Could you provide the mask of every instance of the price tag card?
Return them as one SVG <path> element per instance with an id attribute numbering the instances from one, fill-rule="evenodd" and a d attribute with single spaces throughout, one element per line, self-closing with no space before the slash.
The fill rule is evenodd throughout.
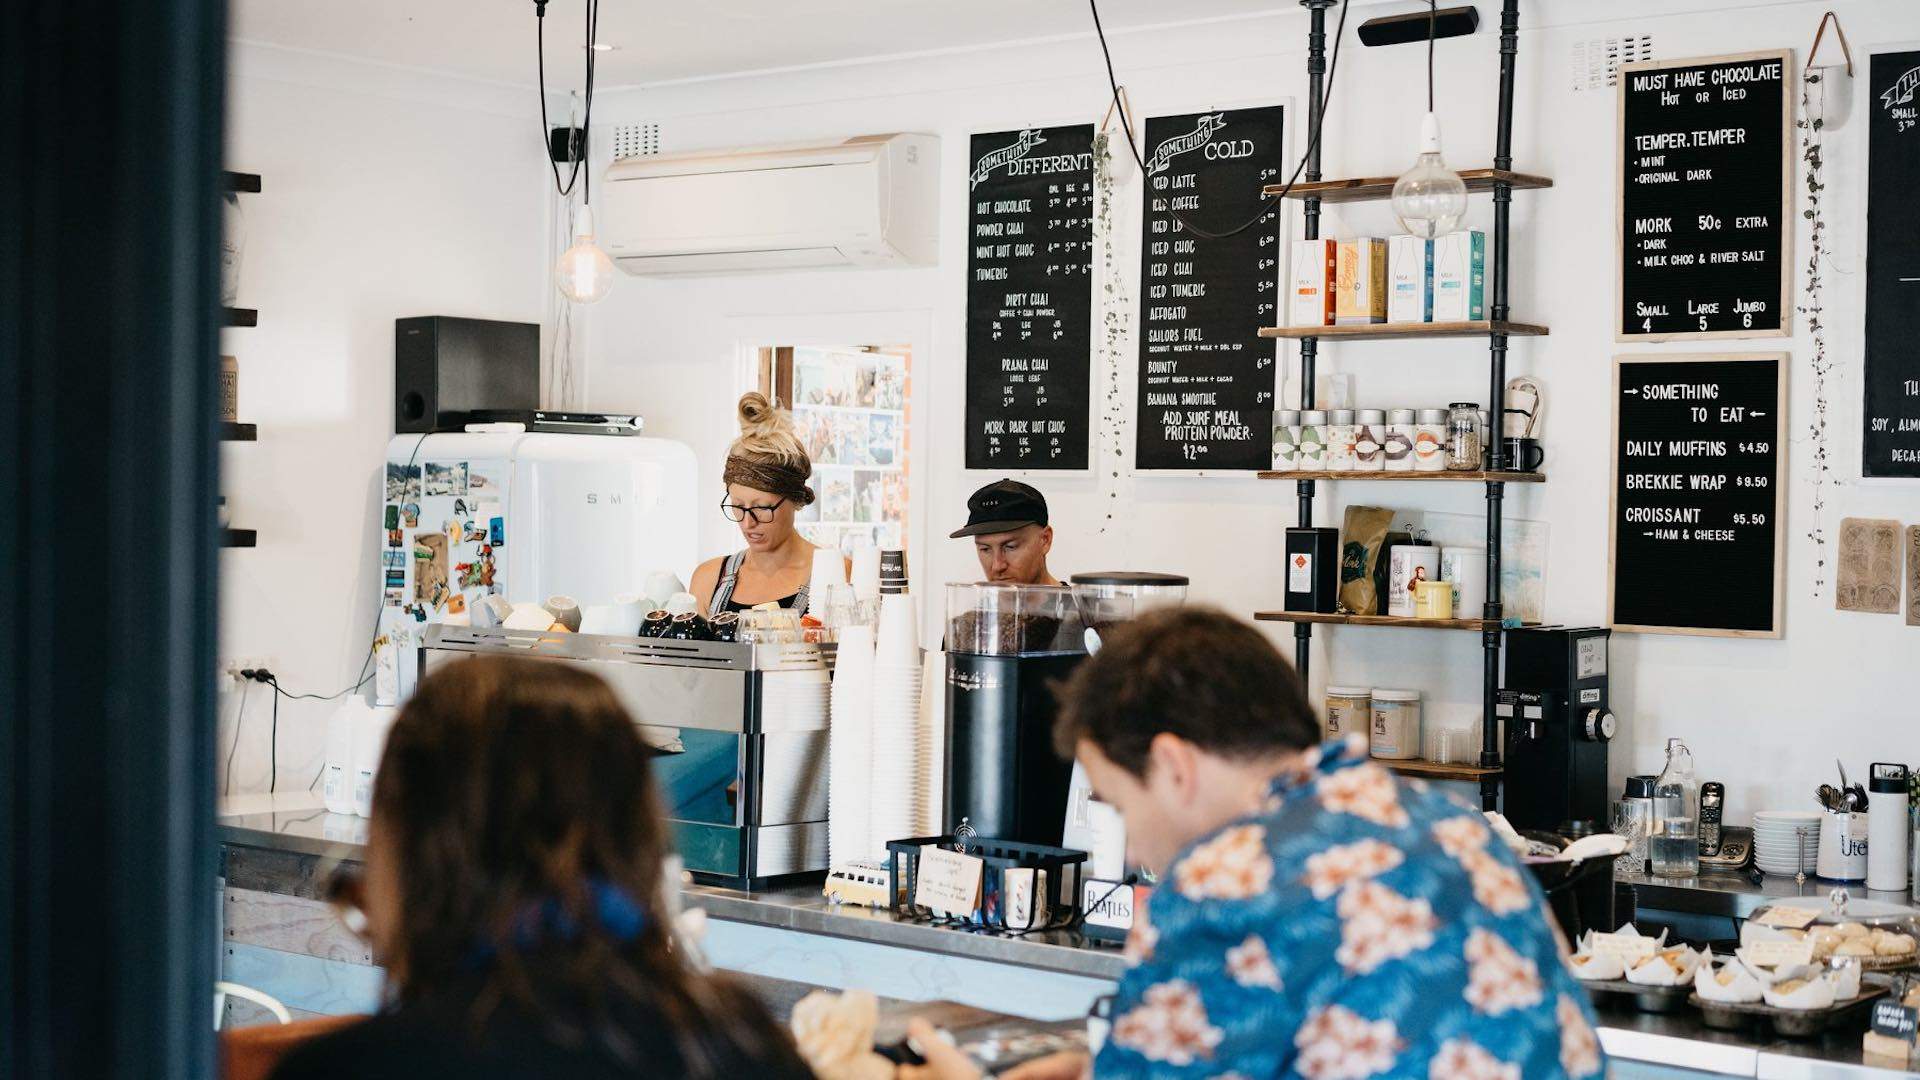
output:
<path id="1" fill-rule="evenodd" d="M 1642 960 L 1653 955 L 1657 949 L 1656 939 L 1636 934 L 1617 933 L 1599 933 L 1592 935 L 1591 944 L 1595 954 L 1616 956 L 1626 963 Z"/>
<path id="2" fill-rule="evenodd" d="M 1812 924 L 1820 915 L 1819 910 L 1786 906 L 1778 906 L 1770 908 L 1753 919 L 1758 925 L 1796 929 L 1804 929 Z"/>
<path id="3" fill-rule="evenodd" d="M 1890 997 L 1876 1002 L 1871 1013 L 1871 1028 L 1874 1033 L 1912 1045 L 1920 1035 L 1920 1010 L 1912 1006 L 1905 1006 Z"/>
<path id="4" fill-rule="evenodd" d="M 1775 939 L 1762 941 L 1755 941 L 1743 948 L 1744 958 L 1753 965 L 1771 967 L 1788 967 L 1805 965 L 1811 962 L 1813 946 L 1809 940 Z"/>
<path id="5" fill-rule="evenodd" d="M 915 885 L 914 903 L 940 914 L 955 917 L 969 917 L 978 909 L 983 867 L 981 859 L 929 845 L 921 848 Z"/>

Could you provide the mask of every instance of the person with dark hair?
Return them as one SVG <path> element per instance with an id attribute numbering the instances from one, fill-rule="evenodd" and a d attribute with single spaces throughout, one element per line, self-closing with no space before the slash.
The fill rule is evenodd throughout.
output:
<path id="1" fill-rule="evenodd" d="M 1177 608 L 1151 614 L 1113 631 L 1065 685 L 1055 733 L 1057 746 L 1084 764 L 1097 797 L 1117 807 L 1125 822 L 1131 860 L 1158 869 L 1158 882 L 1127 944 L 1130 961 L 1111 1006 L 1111 1033 L 1096 1059 L 1061 1054 L 1004 1074 L 1022 1080 L 1212 1077 L 1587 1077 L 1604 1070 L 1590 1006 L 1563 962 L 1562 947 L 1538 887 L 1476 810 L 1417 781 L 1402 781 L 1370 758 L 1365 737 L 1318 744 L 1319 727 L 1296 673 L 1257 629 L 1216 611 Z M 910 1030 L 931 1064 L 905 1076 L 964 1079 L 979 1074 L 918 1021 Z"/>
<path id="2" fill-rule="evenodd" d="M 279 1080 L 576 1077 L 754 1077 L 758 1080 L 800 1080 L 811 1075 L 785 1034 L 755 998 L 717 978 L 695 972 L 673 948 L 661 880 L 669 843 L 645 746 L 628 713 L 599 677 L 551 661 L 489 657 L 460 661 L 427 677 L 391 728 L 376 780 L 361 905 L 376 958 L 387 968 L 386 1002 L 379 1014 L 293 1050 L 274 1075 Z"/>

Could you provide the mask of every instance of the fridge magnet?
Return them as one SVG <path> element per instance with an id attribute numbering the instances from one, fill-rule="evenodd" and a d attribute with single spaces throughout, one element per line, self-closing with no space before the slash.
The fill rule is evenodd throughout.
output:
<path id="1" fill-rule="evenodd" d="M 384 527 L 389 530 L 397 530 L 400 526 L 400 513 L 398 504 L 390 503 L 385 506 L 384 513 Z"/>
<path id="2" fill-rule="evenodd" d="M 454 570 L 458 575 L 458 585 L 463 589 L 479 587 L 481 583 L 481 577 L 480 564 L 476 561 L 455 564 Z"/>
<path id="3" fill-rule="evenodd" d="M 489 532 L 487 528 L 474 521 L 469 521 L 465 523 L 466 530 L 463 539 L 469 542 L 486 543 L 489 537 Z"/>
<path id="4" fill-rule="evenodd" d="M 466 463 L 467 475 L 467 488 L 465 493 L 474 496 L 486 495 L 495 497 L 506 489 L 502 477 L 505 466 L 505 462 L 495 461 L 475 461 Z"/>
<path id="5" fill-rule="evenodd" d="M 397 528 L 390 528 L 387 533 L 387 543 L 390 548 L 399 548 L 403 546 L 404 540 L 403 530 Z"/>
<path id="6" fill-rule="evenodd" d="M 388 570 L 397 569 L 405 570 L 404 552 L 396 550 L 387 550 L 382 553 L 383 568 Z"/>
<path id="7" fill-rule="evenodd" d="M 416 564 L 415 581 L 415 599 L 425 600 L 435 595 L 436 590 L 443 592 L 448 578 L 448 555 L 445 536 L 437 533 L 416 536 L 414 551 Z"/>
<path id="8" fill-rule="evenodd" d="M 433 585 L 426 599 L 433 608 L 437 610 L 443 606 L 450 592 L 444 580 Z"/>
<path id="9" fill-rule="evenodd" d="M 405 605 L 405 594 L 403 588 L 389 588 L 383 591 L 383 607 L 390 608 L 399 608 Z"/>
<path id="10" fill-rule="evenodd" d="M 400 503 L 419 499 L 421 495 L 421 480 L 419 468 L 390 462 L 386 466 L 385 501 L 392 503 Z"/>
<path id="11" fill-rule="evenodd" d="M 454 519 L 450 519 L 443 523 L 443 529 L 449 550 L 458 545 L 465 533 L 463 522 Z"/>
<path id="12" fill-rule="evenodd" d="M 1906 624 L 1910 626 L 1920 626 L 1920 525 L 1907 526 L 1905 537 L 1906 589 Z"/>
<path id="13" fill-rule="evenodd" d="M 468 506 L 466 498 L 456 498 L 453 505 L 453 514 L 458 518 L 466 518 L 468 515 Z"/>
<path id="14" fill-rule="evenodd" d="M 505 546 L 504 517 L 495 516 L 490 519 L 489 526 L 489 544 L 494 547 Z"/>
<path id="15" fill-rule="evenodd" d="M 425 485 L 424 492 L 426 496 L 465 496 L 468 492 L 467 464 L 463 462 L 427 462 L 425 466 Z"/>
<path id="16" fill-rule="evenodd" d="M 456 592 L 447 599 L 445 609 L 448 614 L 459 614 L 467 611 L 467 603 L 464 595 Z"/>
<path id="17" fill-rule="evenodd" d="M 405 571 L 389 571 L 386 575 L 386 587 L 391 590 L 404 590 L 405 582 Z"/>
<path id="18" fill-rule="evenodd" d="M 417 503 L 405 503 L 401 508 L 402 522 L 405 528 L 412 529 L 418 527 L 419 515 L 419 508 Z"/>
<path id="19" fill-rule="evenodd" d="M 1837 555 L 1836 609 L 1840 610 L 1890 614 L 1898 611 L 1901 554 L 1899 522 L 1887 519 L 1842 518 Z"/>

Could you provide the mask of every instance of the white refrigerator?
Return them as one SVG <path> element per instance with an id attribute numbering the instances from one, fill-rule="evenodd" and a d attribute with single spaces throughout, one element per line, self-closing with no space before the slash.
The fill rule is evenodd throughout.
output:
<path id="1" fill-rule="evenodd" d="M 395 705 L 412 693 L 425 626 L 438 622 L 469 623 L 479 602 L 494 594 L 517 604 L 570 595 L 583 606 L 611 603 L 618 594 L 640 592 L 650 573 L 667 570 L 684 581 L 696 561 L 695 457 L 683 443 L 650 437 L 535 433 L 440 433 L 395 436 L 389 444 L 384 476 L 380 543 L 382 596 L 375 701 Z"/>

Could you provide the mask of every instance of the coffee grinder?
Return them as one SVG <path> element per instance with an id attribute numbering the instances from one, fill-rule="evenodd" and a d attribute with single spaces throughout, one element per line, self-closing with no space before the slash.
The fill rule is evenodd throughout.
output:
<path id="1" fill-rule="evenodd" d="M 1543 627 L 1508 630 L 1505 635 L 1505 681 L 1496 698 L 1496 714 L 1505 722 L 1504 814 L 1515 829 L 1579 834 L 1607 830 L 1612 823 L 1608 783 L 1608 745 L 1615 732 L 1615 720 L 1608 707 L 1608 628 Z"/>
<path id="2" fill-rule="evenodd" d="M 965 823 L 977 836 L 1053 846 L 1061 844 L 1072 765 L 1055 754 L 1051 733 L 1056 713 L 1055 684 L 1069 676 L 1086 655 L 1084 626 L 1071 589 L 1060 586 L 953 584 L 947 587 L 946 717 L 947 729 L 945 830 L 952 832 Z"/>

